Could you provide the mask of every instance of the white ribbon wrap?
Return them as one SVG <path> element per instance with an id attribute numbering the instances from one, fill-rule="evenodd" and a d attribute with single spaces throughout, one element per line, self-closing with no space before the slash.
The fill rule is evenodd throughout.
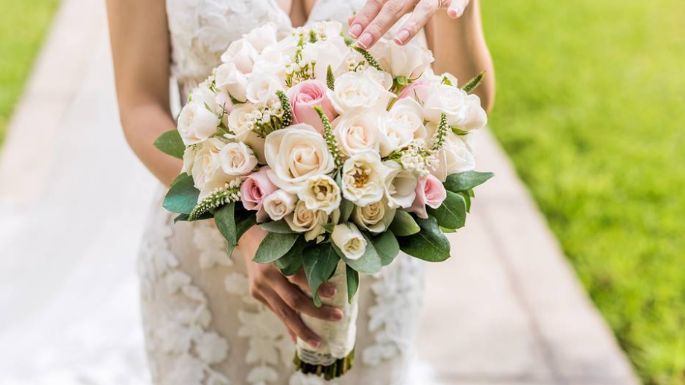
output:
<path id="1" fill-rule="evenodd" d="M 340 261 L 334 274 L 329 282 L 335 285 L 337 291 L 335 296 L 331 298 L 321 298 L 324 304 L 340 308 L 343 312 L 343 318 L 339 321 L 326 321 L 303 314 L 301 315 L 304 322 L 314 333 L 321 337 L 321 343 L 318 348 L 314 348 L 301 339 L 297 338 L 297 353 L 301 360 L 309 364 L 326 366 L 331 365 L 337 360 L 347 357 L 352 351 L 355 345 L 356 333 L 356 324 L 358 312 L 357 294 L 353 298 L 352 303 L 348 303 L 347 292 L 346 267 L 345 263 Z"/>

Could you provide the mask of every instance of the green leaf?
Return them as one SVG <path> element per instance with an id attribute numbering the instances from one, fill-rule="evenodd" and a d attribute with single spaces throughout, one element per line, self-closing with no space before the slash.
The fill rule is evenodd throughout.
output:
<path id="1" fill-rule="evenodd" d="M 464 198 L 466 205 L 466 209 L 467 213 L 469 213 L 471 209 L 472 199 L 472 195 L 470 194 L 474 191 L 472 190 L 470 190 L 466 192 L 459 192 L 460 195 Z"/>
<path id="2" fill-rule="evenodd" d="M 186 173 L 182 173 L 173 181 L 171 186 L 165 197 L 163 204 L 164 208 L 171 212 L 182 214 L 190 214 L 198 201 L 199 191 L 194 187 L 194 183 L 192 177 Z"/>
<path id="3" fill-rule="evenodd" d="M 236 228 L 236 237 L 238 241 L 239 241 L 243 234 L 247 231 L 254 225 L 256 224 L 256 219 L 254 215 L 247 217 L 243 219 L 238 219 L 238 215 L 236 213 L 236 219 L 237 223 Z M 237 245 L 231 245 L 229 241 L 227 251 L 227 255 L 231 256 L 234 250 Z"/>
<path id="4" fill-rule="evenodd" d="M 303 258 L 302 256 L 304 248 L 307 246 L 307 242 L 301 237 L 300 237 L 294 246 L 282 257 L 274 262 L 275 266 L 280 269 L 282 274 L 289 276 L 296 274 L 303 266 Z"/>
<path id="5" fill-rule="evenodd" d="M 417 258 L 431 262 L 438 262 L 446 260 L 450 257 L 450 243 L 440 229 L 435 218 L 430 217 L 427 219 L 417 219 L 417 223 L 422 230 L 418 233 L 411 236 L 399 238 L 400 248 L 402 251 Z"/>
<path id="6" fill-rule="evenodd" d="M 392 232 L 389 231 L 373 238 L 372 237 L 372 242 L 376 251 L 381 258 L 381 262 L 383 266 L 387 266 L 393 261 L 400 251 L 399 244 L 395 236 Z"/>
<path id="7" fill-rule="evenodd" d="M 494 174 L 490 172 L 467 171 L 461 173 L 449 175 L 444 184 L 446 189 L 455 193 L 472 189 L 482 184 L 494 176 Z"/>
<path id="8" fill-rule="evenodd" d="M 346 265 L 346 276 L 347 286 L 348 302 L 351 303 L 353 298 L 357 291 L 359 286 L 359 273 L 350 267 Z"/>
<path id="9" fill-rule="evenodd" d="M 299 234 L 290 234 L 268 233 L 261 243 L 253 260 L 258 263 L 270 263 L 275 261 L 285 255 L 294 245 L 297 240 L 300 236 Z"/>
<path id="10" fill-rule="evenodd" d="M 342 252 L 332 242 L 331 244 L 348 266 L 359 272 L 370 274 L 376 274 L 383 266 L 381 258 L 377 252 L 371 240 L 367 236 L 363 234 L 367 242 L 367 246 L 363 255 L 359 259 L 353 260 L 346 258 Z"/>
<path id="11" fill-rule="evenodd" d="M 318 244 L 304 249 L 303 256 L 303 265 L 305 274 L 312 292 L 312 297 L 316 306 L 321 306 L 321 301 L 318 294 L 318 290 L 322 283 L 326 282 L 332 275 L 335 271 L 338 264 L 339 258 L 331 246 L 331 244 Z"/>
<path id="12" fill-rule="evenodd" d="M 478 87 L 481 83 L 484 77 L 484 72 L 481 72 L 465 84 L 462 89 L 466 92 L 470 93 Z"/>
<path id="13" fill-rule="evenodd" d="M 421 230 L 411 214 L 403 210 L 397 210 L 394 219 L 389 228 L 396 236 L 407 236 L 412 235 L 417 233 Z"/>
<path id="14" fill-rule="evenodd" d="M 340 218 L 339 222 L 342 223 L 348 222 L 351 215 L 354 209 L 354 204 L 351 202 L 343 198 L 341 201 L 340 208 Z"/>
<path id="15" fill-rule="evenodd" d="M 230 246 L 235 246 L 237 243 L 237 229 L 235 217 L 235 203 L 230 203 L 230 204 L 223 206 L 214 213 L 215 222 L 220 232 L 228 242 Z"/>
<path id="16" fill-rule="evenodd" d="M 155 140 L 154 145 L 155 147 L 164 153 L 179 159 L 182 159 L 185 151 L 185 146 L 182 140 L 178 131 L 174 129 L 163 133 Z"/>
<path id="17" fill-rule="evenodd" d="M 464 227 L 466 216 L 466 203 L 463 197 L 459 194 L 447 190 L 447 197 L 440 207 L 437 209 L 428 208 L 428 213 L 436 218 L 437 221 L 440 226 L 449 229 L 456 229 Z"/>
<path id="18" fill-rule="evenodd" d="M 260 223 L 260 227 L 267 231 L 273 233 L 286 234 L 295 233 L 293 231 L 285 220 L 279 220 L 279 221 Z"/>

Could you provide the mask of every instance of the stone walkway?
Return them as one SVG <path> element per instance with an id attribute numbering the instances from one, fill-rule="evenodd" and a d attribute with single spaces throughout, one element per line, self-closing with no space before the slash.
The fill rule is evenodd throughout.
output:
<path id="1" fill-rule="evenodd" d="M 0 218 L 0 249 L 16 251 L 0 255 L 0 313 L 12 317 L 0 317 L 0 346 L 15 346 L 20 339 L 28 352 L 48 342 L 59 345 L 41 325 L 50 324 L 54 330 L 73 321 L 64 318 L 65 308 L 98 304 L 102 298 L 92 295 L 84 299 L 74 295 L 84 272 L 82 260 L 95 255 L 108 263 L 112 274 L 122 281 L 120 305 L 135 306 L 133 264 L 142 223 L 155 183 L 128 151 L 118 128 L 103 6 L 101 1 L 65 0 L 23 99 L 17 109 L 0 160 L 0 207 L 6 215 Z M 438 385 L 632 385 L 638 383 L 627 361 L 601 317 L 585 295 L 552 234 L 507 159 L 490 134 L 485 131 L 479 139 L 479 169 L 496 172 L 496 178 L 479 190 L 467 228 L 452 238 L 454 257 L 444 264 L 429 266 L 425 319 L 419 339 L 419 356 Z M 90 248 L 88 242 L 107 236 L 107 229 L 126 228 L 121 242 L 112 241 L 115 251 Z M 115 189 L 126 183 L 138 186 L 109 200 L 107 213 L 98 210 L 97 189 Z M 64 225 L 47 227 L 46 223 L 56 223 L 56 218 L 65 218 Z M 98 226 L 87 226 L 94 216 L 101 218 Z M 122 256 L 115 265 L 109 254 Z M 125 154 L 114 162 L 106 157 Z M 40 233 L 42 242 L 31 242 Z"/>

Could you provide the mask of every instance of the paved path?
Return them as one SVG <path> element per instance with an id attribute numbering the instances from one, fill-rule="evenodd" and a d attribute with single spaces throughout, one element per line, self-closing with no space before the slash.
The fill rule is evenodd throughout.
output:
<path id="1" fill-rule="evenodd" d="M 121 372 L 132 361 L 140 362 L 140 335 L 136 332 L 134 258 L 149 197 L 157 186 L 126 148 L 116 118 L 111 70 L 102 2 L 89 0 L 65 0 L 12 124 L 0 162 L 0 207 L 5 214 L 0 220 L 0 256 L 0 363 L 16 372 L 43 373 L 44 383 L 76 384 L 81 382 L 54 382 L 55 368 L 78 367 L 104 354 L 92 344 L 93 335 L 110 348 L 108 359 L 98 361 L 104 374 L 120 371 L 117 385 L 140 383 Z M 544 221 L 492 136 L 486 132 L 479 139 L 479 169 L 494 171 L 498 176 L 479 191 L 467 229 L 453 237 L 454 257 L 448 263 L 429 266 L 426 313 L 419 342 L 421 360 L 430 364 L 434 382 L 444 385 L 630 385 L 638 383 L 609 330 L 583 292 Z M 108 321 L 97 315 L 113 313 L 126 315 L 113 322 L 129 324 L 132 332 L 113 336 Z M 47 346 L 63 348 L 73 353 L 68 363 L 59 353 L 37 358 L 35 353 Z M 107 266 L 107 274 L 95 279 L 90 275 L 98 263 Z M 109 287 L 111 292 L 98 291 L 98 286 Z M 126 348 L 116 349 L 122 341 L 127 341 Z M 109 197 L 107 202 L 100 201 L 99 194 Z M 90 331 L 87 339 L 78 336 Z"/>

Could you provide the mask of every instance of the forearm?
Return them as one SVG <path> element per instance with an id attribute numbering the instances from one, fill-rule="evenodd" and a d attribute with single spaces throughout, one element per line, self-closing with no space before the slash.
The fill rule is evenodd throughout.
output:
<path id="1" fill-rule="evenodd" d="M 449 18 L 445 12 L 439 12 L 434 15 L 432 21 L 427 27 L 427 36 L 436 60 L 434 66 L 436 73 L 448 72 L 454 74 L 462 83 L 472 78 L 481 72 L 485 71 L 485 77 L 483 83 L 475 92 L 481 98 L 483 106 L 486 110 L 490 110 L 494 102 L 495 90 L 495 80 L 493 63 L 483 33 L 479 5 L 479 1 L 472 1 L 461 18 L 456 20 Z"/>
<path id="2" fill-rule="evenodd" d="M 175 128 L 175 123 L 167 109 L 163 108 L 159 103 L 151 102 L 137 104 L 122 110 L 121 119 L 127 141 L 134 152 L 147 168 L 164 184 L 168 186 L 179 173 L 182 166 L 181 161 L 163 153 L 154 147 L 154 142 L 161 133 Z"/>

